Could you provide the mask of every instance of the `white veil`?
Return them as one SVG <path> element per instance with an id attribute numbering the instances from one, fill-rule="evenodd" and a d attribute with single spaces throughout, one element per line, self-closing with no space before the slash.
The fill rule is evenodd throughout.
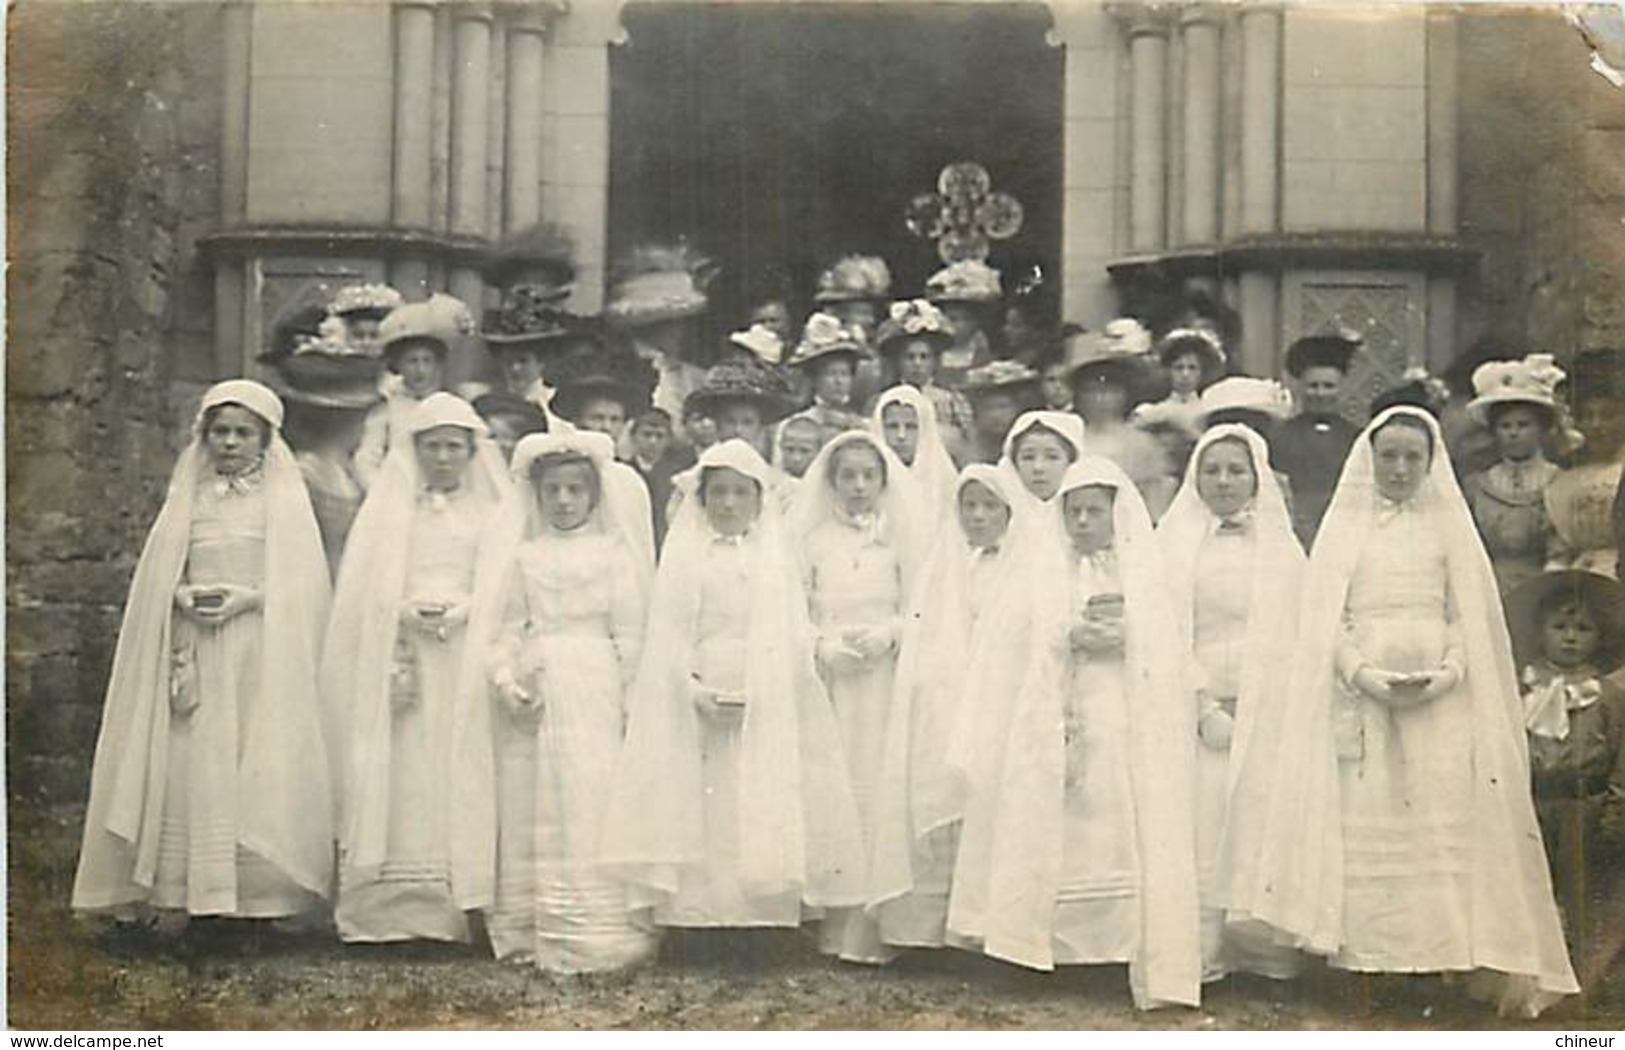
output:
<path id="1" fill-rule="evenodd" d="M 547 454 L 576 453 L 586 458 L 598 472 L 600 494 L 586 527 L 613 535 L 630 551 L 641 596 L 646 600 L 654 571 L 653 539 L 647 492 L 640 478 L 615 470 L 614 442 L 608 435 L 571 428 L 525 436 L 516 446 L 510 468 L 511 482 L 483 537 L 477 563 L 464 660 L 459 671 L 457 710 L 454 732 L 458 753 L 457 768 L 492 786 L 491 791 L 469 791 L 463 796 L 458 815 L 459 855 L 468 859 L 462 884 L 470 900 L 485 902 L 492 898 L 497 846 L 494 757 L 488 744 L 492 733 L 488 656 L 499 637 L 511 594 L 522 585 L 516 563 L 521 545 L 545 532 L 545 521 L 530 473 L 533 464 Z"/>
<path id="2" fill-rule="evenodd" d="M 1049 535 L 1029 562 L 1036 601 L 1028 669 L 1016 696 L 1003 761 L 967 811 L 949 918 L 949 930 L 982 941 L 985 953 L 1039 969 L 1054 968 L 1050 929 L 1061 878 L 1064 787 L 1063 722 L 1071 661 L 1064 636 L 1076 612 L 1065 607 L 1069 566 L 1059 506 L 1066 491 L 1097 484 L 1114 490 L 1114 542 L 1128 615 L 1125 640 L 1125 699 L 1133 708 L 1128 758 L 1140 859 L 1141 942 L 1130 965 L 1131 991 L 1141 1009 L 1172 1003 L 1195 1005 L 1200 1001 L 1200 959 L 1193 815 L 1195 720 L 1182 664 L 1168 659 L 1167 642 L 1177 631 L 1148 511 L 1131 480 L 1110 460 L 1085 454 L 1068 470 L 1055 500 L 1043 506 Z"/>
<path id="3" fill-rule="evenodd" d="M 995 586 L 976 622 L 987 626 L 973 632 L 970 587 L 971 551 L 954 512 L 942 525 L 909 603 L 899 654 L 881 777 L 876 789 L 876 828 L 870 871 L 870 908 L 880 910 L 915 887 L 914 845 L 932 832 L 961 818 L 967 792 L 964 768 L 987 754 L 989 737 L 995 737 L 1008 725 L 1003 715 L 1008 706 L 997 702 L 1025 660 L 1025 632 L 1013 627 L 1026 604 L 1014 566 L 1020 559 L 1020 481 L 1007 470 L 987 464 L 971 464 L 959 475 L 954 494 L 972 481 L 985 485 L 1011 510 L 1011 521 L 997 551 Z M 950 756 L 961 751 L 957 769 Z"/>
<path id="4" fill-rule="evenodd" d="M 1058 433 L 1072 447 L 1074 454 L 1074 463 L 1087 452 L 1086 428 L 1084 420 L 1074 413 L 1048 410 L 1035 410 L 1022 413 L 1014 423 L 1004 439 L 1000 464 L 1007 465 L 1014 471 L 1015 445 L 1021 436 L 1036 427 L 1043 427 Z M 1030 510 L 1043 507 L 1047 503 L 1037 500 L 1022 485 L 1021 495 Z"/>
<path id="5" fill-rule="evenodd" d="M 792 549 L 802 556 L 806 555 L 808 537 L 818 525 L 831 519 L 837 513 L 837 502 L 829 476 L 834 457 L 840 450 L 853 444 L 864 444 L 876 452 L 884 467 L 886 484 L 877 502 L 878 526 L 895 551 L 902 569 L 903 600 L 906 604 L 928 551 L 924 548 L 930 538 L 917 482 L 908 469 L 880 437 L 865 430 L 848 430 L 835 436 L 824 444 L 810 466 L 791 503 L 787 533 Z"/>
<path id="6" fill-rule="evenodd" d="M 341 863 L 358 878 L 369 878 L 387 856 L 391 735 L 390 675 L 405 585 L 414 504 L 423 486 L 413 436 L 442 424 L 461 427 L 474 434 L 475 453 L 463 483 L 480 505 L 488 532 L 509 486 L 500 453 L 477 414 L 464 400 L 443 391 L 426 397 L 411 416 L 404 440 L 394 441 L 356 519 L 341 567 L 321 675 L 322 700 L 341 772 L 340 819 Z M 451 785 L 454 813 L 476 813 L 491 802 L 489 737 L 472 745 L 456 740 Z M 468 821 L 454 821 L 451 866 L 454 897 L 462 908 L 487 904 L 478 887 L 490 883 L 490 872 L 482 872 L 483 858 L 469 854 Z"/>
<path id="7" fill-rule="evenodd" d="M 935 408 L 931 399 L 911 385 L 901 384 L 884 391 L 878 399 L 872 414 L 871 427 L 876 435 L 884 436 L 884 410 L 891 405 L 901 405 L 914 409 L 919 422 L 919 437 L 914 462 L 906 468 L 915 481 L 923 502 L 923 515 L 929 528 L 934 530 L 953 516 L 953 504 L 958 485 L 954 463 L 943 441 Z"/>
<path id="8" fill-rule="evenodd" d="M 729 468 L 754 480 L 763 492 L 761 516 L 741 541 L 751 584 L 745 709 L 739 760 L 740 875 L 751 895 L 772 896 L 793 891 L 810 907 L 849 906 L 862 903 L 864 847 L 833 711 L 813 665 L 812 632 L 794 556 L 783 543 L 771 469 L 749 443 L 733 438 L 707 448 L 682 484 L 696 488 L 707 468 Z M 641 661 L 628 705 L 630 718 L 605 822 L 601 859 L 630 883 L 633 902 L 652 907 L 677 892 L 684 870 L 702 866 L 706 855 L 700 755 L 702 727 L 689 693 L 706 549 L 716 540 L 696 491 L 687 492 L 668 534 L 654 587 Z"/>
<path id="9" fill-rule="evenodd" d="M 74 908 L 105 908 L 146 898 L 154 885 L 169 752 L 172 603 L 186 566 L 197 487 L 209 465 L 201 431 L 208 410 L 227 403 L 244 406 L 269 424 L 272 433 L 263 458 L 266 516 L 261 697 L 252 720 L 207 755 L 229 765 L 235 789 L 198 794 L 192 820 L 229 821 L 238 829 L 238 843 L 270 862 L 300 886 L 326 898 L 332 882 L 331 788 L 314 682 L 330 594 L 322 544 L 300 469 L 280 433 L 283 406 L 272 390 L 249 380 L 218 383 L 205 393 L 192 427 L 192 438 L 173 470 L 164 505 L 148 535 L 127 599 L 104 708 L 73 900 Z M 236 907 L 236 857 L 228 855 L 212 874 L 209 895 L 189 902 L 189 911 L 222 913 Z"/>
<path id="10" fill-rule="evenodd" d="M 1400 414 L 1421 421 L 1432 438 L 1432 461 L 1415 503 L 1437 530 L 1447 555 L 1449 587 L 1459 618 L 1467 674 L 1460 686 L 1471 694 L 1473 767 L 1471 871 L 1474 964 L 1510 976 L 1502 1002 L 1532 1014 L 1560 995 L 1578 991 L 1564 944 L 1529 788 L 1527 745 L 1514 663 L 1495 578 L 1451 466 L 1438 423 L 1423 410 L 1401 405 L 1378 414 L 1354 443 L 1316 540 L 1299 607 L 1299 642 L 1289 670 L 1269 693 L 1261 718 L 1279 726 L 1281 745 L 1272 752 L 1250 751 L 1235 791 L 1268 800 L 1256 854 L 1231 853 L 1227 904 L 1232 920 L 1256 919 L 1274 927 L 1287 942 L 1321 954 L 1336 954 L 1343 942 L 1343 863 L 1340 783 L 1331 722 L 1336 691 L 1334 656 L 1349 586 L 1378 510 L 1371 436 Z"/>
<path id="11" fill-rule="evenodd" d="M 1255 430 L 1240 424 L 1221 424 L 1204 432 L 1189 459 L 1183 484 L 1157 528 L 1170 593 L 1174 599 L 1182 652 L 1191 653 L 1195 640 L 1194 611 L 1197 557 L 1203 540 L 1213 531 L 1217 518 L 1198 495 L 1197 476 L 1204 451 L 1220 440 L 1241 441 L 1248 451 L 1257 483 L 1257 492 L 1245 513 L 1250 519 L 1255 538 L 1255 552 L 1251 568 L 1250 616 L 1241 664 L 1236 719 L 1229 760 L 1230 798 L 1218 869 L 1223 872 L 1226 852 L 1246 857 L 1257 851 L 1258 821 L 1268 805 L 1267 797 L 1236 795 L 1237 771 L 1252 748 L 1271 755 L 1279 745 L 1279 725 L 1260 722 L 1259 713 L 1274 676 L 1290 663 L 1295 641 L 1296 611 L 1305 560 L 1268 455 L 1267 443 Z"/>

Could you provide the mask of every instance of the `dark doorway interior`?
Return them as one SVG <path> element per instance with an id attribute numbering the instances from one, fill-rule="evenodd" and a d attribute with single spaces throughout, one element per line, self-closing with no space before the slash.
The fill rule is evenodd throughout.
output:
<path id="1" fill-rule="evenodd" d="M 892 268 L 894 296 L 914 295 L 939 264 L 933 244 L 910 235 L 903 221 L 909 200 L 934 188 L 939 169 L 956 160 L 976 160 L 988 168 L 994 188 L 1015 195 L 1025 208 L 1025 224 L 1017 237 L 995 243 L 990 263 L 1012 275 L 1037 263 L 1051 276 L 1058 273 L 1062 200 L 1063 53 L 1045 42 L 1051 14 L 1042 4 L 804 5 L 631 3 L 623 13 L 629 40 L 612 54 L 610 245 L 612 259 L 636 243 L 683 237 L 723 265 L 713 292 L 713 322 L 723 329 L 739 324 L 749 298 L 777 283 L 789 289 L 792 308 L 804 313 L 820 268 L 844 252 L 882 254 Z"/>

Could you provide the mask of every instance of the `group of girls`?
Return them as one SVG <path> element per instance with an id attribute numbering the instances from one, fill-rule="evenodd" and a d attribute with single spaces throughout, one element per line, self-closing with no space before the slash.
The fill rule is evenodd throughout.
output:
<path id="1" fill-rule="evenodd" d="M 928 399 L 905 387 L 880 397 L 872 425 L 830 438 L 794 488 L 743 439 L 713 443 L 683 476 L 657 568 L 647 492 L 604 435 L 566 430 L 523 437 L 505 465 L 480 418 L 454 394 L 430 394 L 402 422 L 351 532 L 331 605 L 321 543 L 269 389 L 238 379 L 209 390 L 137 570 L 113 669 L 73 902 L 77 909 L 285 919 L 329 905 L 344 941 L 470 940 L 477 915 L 496 955 L 562 974 L 620 969 L 652 958 L 662 929 L 812 926 L 825 953 L 876 965 L 904 950 L 955 947 L 1031 967 L 1125 963 L 1136 1005 L 1199 1004 L 1202 984 L 1241 969 L 1290 979 L 1310 953 L 1350 971 L 1469 973 L 1526 1014 L 1575 991 L 1530 794 L 1521 702 L 1494 581 L 1432 417 L 1405 406 L 1379 414 L 1355 443 L 1307 564 L 1258 434 L 1235 424 L 1203 433 L 1173 504 L 1156 527 L 1138 490 L 1069 413 L 1028 412 L 1007 433 L 1000 462 L 952 470 Z"/>

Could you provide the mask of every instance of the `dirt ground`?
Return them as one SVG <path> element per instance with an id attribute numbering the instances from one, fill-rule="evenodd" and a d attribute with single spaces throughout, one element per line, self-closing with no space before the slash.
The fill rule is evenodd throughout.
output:
<path id="1" fill-rule="evenodd" d="M 8 1024 L 29 1030 L 158 1029 L 1162 1029 L 1503 1028 L 1510 1023 L 1433 979 L 1365 979 L 1318 968 L 1293 984 L 1235 978 L 1208 988 L 1203 1008 L 1140 1013 L 1130 1006 L 1124 969 L 1104 966 L 1041 975 L 957 952 L 914 952 L 881 972 L 826 961 L 795 931 L 668 938 L 657 965 L 632 974 L 563 980 L 497 964 L 473 949 L 432 946 L 343 947 L 329 936 L 282 934 L 232 923 L 197 924 L 176 938 L 116 936 L 70 917 L 66 906 L 78 847 L 79 815 L 71 811 L 44 814 L 12 808 L 9 831 Z M 1625 963 L 1616 963 L 1607 984 L 1586 1002 L 1572 1001 L 1528 1027 L 1617 1029 L 1625 1025 Z"/>

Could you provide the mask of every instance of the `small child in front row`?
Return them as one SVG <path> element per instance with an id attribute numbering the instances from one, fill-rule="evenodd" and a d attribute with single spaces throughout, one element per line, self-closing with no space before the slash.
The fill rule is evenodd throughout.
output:
<path id="1" fill-rule="evenodd" d="M 1595 919 L 1589 914 L 1605 895 L 1625 845 L 1625 690 L 1607 677 L 1625 662 L 1625 585 L 1592 572 L 1564 571 L 1537 576 L 1513 593 L 1508 602 L 1520 664 L 1535 806 L 1552 873 L 1554 888 L 1575 956 L 1582 959 Z"/>

